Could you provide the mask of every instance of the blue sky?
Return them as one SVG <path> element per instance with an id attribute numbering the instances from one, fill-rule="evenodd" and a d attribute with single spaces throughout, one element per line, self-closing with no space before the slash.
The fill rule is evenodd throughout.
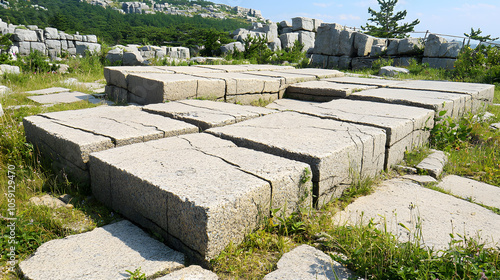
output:
<path id="1" fill-rule="evenodd" d="M 481 0 L 477 1 L 455 0 L 436 0 L 432 1 L 426 0 L 399 0 L 395 11 L 405 10 L 409 13 L 403 22 L 410 22 L 418 18 L 421 23 L 415 27 L 415 31 L 428 31 L 435 33 L 463 36 L 463 32 L 470 33 L 470 27 L 479 28 L 483 31 L 482 35 L 492 35 L 492 37 L 500 37 L 500 0 Z M 284 20 L 291 21 L 292 17 L 302 16 L 321 19 L 326 22 L 335 23 L 352 27 L 359 27 L 366 24 L 369 17 L 368 8 L 379 11 L 379 6 L 376 0 L 338 0 L 334 1 L 322 0 L 289 0 L 285 1 L 267 0 L 212 0 L 212 2 L 227 4 L 233 6 L 239 6 L 261 10 L 264 17 L 276 22 Z M 424 35 L 411 35 L 416 38 Z"/>

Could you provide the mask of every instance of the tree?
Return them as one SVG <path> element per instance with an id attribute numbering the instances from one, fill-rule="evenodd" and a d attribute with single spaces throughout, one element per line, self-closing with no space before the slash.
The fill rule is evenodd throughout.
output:
<path id="1" fill-rule="evenodd" d="M 421 22 L 417 19 L 410 23 L 405 23 L 402 25 L 398 25 L 398 22 L 404 19 L 407 14 L 406 10 L 397 12 L 398 13 L 394 14 L 394 9 L 398 1 L 399 0 L 377 0 L 380 6 L 380 11 L 378 12 L 370 8 L 368 10 L 372 17 L 367 20 L 376 24 L 374 25 L 369 25 L 368 23 L 364 26 L 360 27 L 365 31 L 365 33 L 376 37 L 383 38 L 401 38 L 408 37 L 406 34 L 413 31 L 415 26 Z"/>
<path id="2" fill-rule="evenodd" d="M 491 38 L 491 35 L 484 36 L 480 36 L 481 33 L 482 35 L 482 32 L 479 27 L 477 31 L 476 31 L 472 28 L 471 27 L 471 32 L 470 34 L 464 33 L 465 36 L 469 38 L 467 45 L 469 45 L 471 39 L 473 40 L 477 40 L 481 42 L 494 41 L 500 39 L 498 38 Z"/>

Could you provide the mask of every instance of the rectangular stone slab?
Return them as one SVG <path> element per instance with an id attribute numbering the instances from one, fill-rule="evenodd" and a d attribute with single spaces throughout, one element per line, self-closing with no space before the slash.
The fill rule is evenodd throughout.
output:
<path id="1" fill-rule="evenodd" d="M 50 88 L 43 89 L 30 91 L 25 92 L 28 94 L 38 95 L 55 94 L 53 93 L 67 92 L 71 91 L 70 89 L 59 87 L 52 87 Z"/>
<path id="2" fill-rule="evenodd" d="M 377 87 L 360 85 L 344 84 L 336 83 L 322 80 L 320 81 L 312 81 L 299 83 L 288 86 L 286 93 L 288 95 L 293 95 L 297 99 L 301 99 L 300 96 L 305 95 L 307 100 L 314 96 L 326 97 L 330 97 L 331 99 L 338 98 L 344 98 L 352 94 L 353 92 L 358 91 L 377 88 Z"/>
<path id="3" fill-rule="evenodd" d="M 373 176 L 383 169 L 385 153 L 385 146 L 386 138 L 385 131 L 382 129 L 315 117 L 292 112 L 281 112 L 223 127 L 209 129 L 207 132 L 232 141 L 239 145 L 307 163 L 311 166 L 314 181 L 317 185 L 314 192 L 318 199 L 320 205 L 329 201 L 336 187 L 342 183 L 348 183 L 352 179 L 352 175 Z"/>
<path id="4" fill-rule="evenodd" d="M 345 73 L 339 72 L 341 71 L 327 69 L 309 68 L 303 68 L 299 69 L 279 70 L 276 71 L 285 73 L 294 74 L 311 75 L 316 77 L 318 79 L 330 78 L 339 77 L 343 77 Z"/>
<path id="5" fill-rule="evenodd" d="M 145 105 L 142 109 L 147 112 L 161 115 L 180 120 L 198 126 L 202 131 L 213 127 L 223 126 L 243 121 L 244 120 L 258 117 L 276 112 L 275 110 L 259 107 L 238 105 L 229 103 L 204 100 L 185 100 L 173 102 Z"/>
<path id="6" fill-rule="evenodd" d="M 201 260 L 208 260 L 216 256 L 231 242 L 237 244 L 241 242 L 246 234 L 258 227 L 260 223 L 268 218 L 271 208 L 286 207 L 291 211 L 301 205 L 306 205 L 310 198 L 304 200 L 303 196 L 311 187 L 311 182 L 304 175 L 309 165 L 252 150 L 238 147 L 232 143 L 207 134 L 202 133 L 162 139 L 118 148 L 91 154 L 90 162 L 93 194 L 101 201 L 141 225 L 159 230 L 169 245 Z"/>
<path id="7" fill-rule="evenodd" d="M 202 73 L 195 75 L 198 77 L 212 79 L 217 79 L 221 80 L 225 82 L 225 95 L 236 95 L 262 93 L 276 93 L 280 92 L 281 86 L 285 81 L 281 78 L 275 78 L 260 76 L 253 75 L 246 73 Z"/>
<path id="8" fill-rule="evenodd" d="M 133 73 L 175 73 L 172 71 L 168 71 L 168 70 L 155 67 L 151 66 L 113 66 L 109 67 L 104 67 L 104 74 L 106 81 L 108 85 L 112 85 L 126 89 L 128 88 L 127 75 Z"/>
<path id="9" fill-rule="evenodd" d="M 61 92 L 59 93 L 49 94 L 45 95 L 29 96 L 27 98 L 41 104 L 49 104 L 66 103 L 70 103 L 82 101 L 87 101 L 94 104 L 102 103 L 102 100 L 94 97 L 94 96 L 80 92 Z"/>
<path id="10" fill-rule="evenodd" d="M 295 69 L 291 66 L 287 66 L 269 65 L 257 65 L 248 64 L 244 65 L 197 65 L 196 67 L 220 70 L 230 73 L 231 72 L 237 72 L 258 71 L 267 71 L 280 70 L 284 70 Z"/>
<path id="11" fill-rule="evenodd" d="M 349 96 L 350 99 L 396 104 L 419 107 L 434 110 L 437 116 L 439 112 L 445 110 L 446 112 L 445 116 L 460 117 L 470 111 L 472 100 L 470 95 L 445 92 L 441 92 L 421 90 L 395 89 L 393 88 L 378 88 L 354 93 Z"/>
<path id="12" fill-rule="evenodd" d="M 205 67 L 189 66 L 157 66 L 157 68 L 162 69 L 167 71 L 171 71 L 176 74 L 189 74 L 208 73 L 225 73 L 226 71 L 219 69 L 214 69 Z"/>
<path id="13" fill-rule="evenodd" d="M 141 73 L 140 73 L 138 74 L 130 74 L 127 76 L 128 84 L 128 89 L 131 94 L 129 97 L 132 101 L 143 104 L 161 103 L 165 101 L 172 101 L 190 98 L 203 97 L 219 98 L 224 96 L 226 86 L 223 80 L 218 79 L 201 77 L 182 74 Z M 227 73 L 221 73 L 217 75 L 226 74 Z"/>
<path id="14" fill-rule="evenodd" d="M 405 151 L 409 151 L 421 144 L 422 144 L 422 135 L 429 134 L 428 129 L 432 128 L 434 124 L 434 111 L 422 108 L 391 104 L 377 103 L 366 101 L 360 101 L 341 99 L 323 103 L 316 103 L 287 99 L 280 99 L 266 107 L 274 109 L 294 111 L 323 118 L 349 122 L 364 125 L 385 129 L 387 138 L 386 143 L 386 160 L 384 165 L 386 169 L 403 159 Z"/>
<path id="15" fill-rule="evenodd" d="M 114 107 L 110 106 L 71 111 L 65 111 L 43 114 L 36 116 L 28 117 L 23 120 L 27 141 L 44 148 L 47 153 L 53 154 L 52 158 L 63 166 L 69 162 L 82 170 L 87 170 L 88 157 L 90 153 L 120 146 L 188 133 L 195 133 L 199 131 L 196 126 L 180 121 L 144 112 L 135 107 Z M 74 177 L 81 177 L 78 173 Z"/>
<path id="16" fill-rule="evenodd" d="M 337 82 L 335 83 L 351 84 L 364 85 L 382 87 L 388 87 L 392 85 L 396 85 L 402 82 L 402 81 L 395 80 L 391 80 L 372 78 L 368 78 L 352 77 L 346 76 L 344 77 L 340 77 L 324 79 L 326 81 Z"/>
<path id="17" fill-rule="evenodd" d="M 226 95 L 225 100 L 225 102 L 230 103 L 245 105 L 262 106 L 261 104 L 265 104 L 266 105 L 280 98 L 280 93 L 246 93 L 248 94 L 230 95 Z"/>
<path id="18" fill-rule="evenodd" d="M 302 82 L 311 81 L 317 80 L 316 76 L 293 73 L 288 73 L 273 71 L 253 71 L 248 73 L 248 74 L 267 77 L 280 78 L 284 79 L 285 83 L 286 84 L 290 84 Z"/>

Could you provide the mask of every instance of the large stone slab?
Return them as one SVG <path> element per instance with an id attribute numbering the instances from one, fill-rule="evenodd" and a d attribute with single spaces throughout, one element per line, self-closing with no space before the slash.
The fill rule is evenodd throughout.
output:
<path id="1" fill-rule="evenodd" d="M 384 129 L 386 132 L 386 159 L 384 165 L 386 169 L 402 160 L 406 151 L 409 151 L 420 146 L 426 142 L 429 136 L 429 129 L 433 127 L 434 123 L 434 111 L 422 108 L 391 104 L 377 103 L 366 101 L 358 101 L 342 99 L 324 103 L 315 103 L 286 99 L 280 99 L 266 107 L 274 109 L 294 111 L 324 118 L 370 126 Z"/>
<path id="2" fill-rule="evenodd" d="M 351 84 L 364 85 L 382 87 L 388 87 L 392 85 L 396 85 L 402 82 L 403 81 L 393 80 L 380 79 L 374 78 L 369 78 L 351 77 L 345 76 L 347 77 L 341 77 L 325 79 L 325 81 L 329 81 L 339 83 Z"/>
<path id="3" fill-rule="evenodd" d="M 312 68 L 303 68 L 299 69 L 279 70 L 277 70 L 277 72 L 284 73 L 295 74 L 310 75 L 314 76 L 318 79 L 330 78 L 339 77 L 343 77 L 344 73 L 337 70 L 326 69 Z"/>
<path id="4" fill-rule="evenodd" d="M 128 221 L 124 220 L 116 223 L 97 228 L 90 232 L 69 236 L 63 239 L 52 240 L 41 245 L 31 257 L 19 264 L 20 269 L 26 279 L 36 280 L 95 279 L 129 279 L 130 275 L 125 270 L 134 271 L 140 267 L 142 273 L 149 277 L 156 273 L 181 269 L 184 265 L 184 255 L 173 250 L 156 240 L 150 237 L 142 230 Z"/>
<path id="5" fill-rule="evenodd" d="M 333 261 L 331 257 L 319 250 L 311 246 L 304 244 L 284 254 L 277 264 L 277 269 L 264 277 L 264 280 L 277 280 L 290 279 L 313 280 L 341 280 L 356 279 L 353 272 L 348 269 L 344 266 L 337 262 Z"/>
<path id="6" fill-rule="evenodd" d="M 195 67 L 213 69 L 217 70 L 221 70 L 227 72 L 236 72 L 257 71 L 268 71 L 281 70 L 294 69 L 294 67 L 290 66 L 271 65 L 247 64 L 245 65 L 198 65 Z"/>
<path id="7" fill-rule="evenodd" d="M 158 278 L 155 280 L 219 280 L 218 276 L 213 272 L 205 269 L 197 265 L 192 265 L 188 267 L 171 273 L 170 273 L 163 277 Z"/>
<path id="8" fill-rule="evenodd" d="M 42 95 L 58 93 L 63 92 L 69 92 L 70 90 L 70 89 L 59 87 L 53 87 L 49 88 L 37 90 L 29 91 L 25 92 L 28 94 L 37 95 Z"/>
<path id="9" fill-rule="evenodd" d="M 376 87 L 370 86 L 347 84 L 336 83 L 322 80 L 320 81 L 312 81 L 299 83 L 291 85 L 287 87 L 286 93 L 288 97 L 301 100 L 316 101 L 328 101 L 339 98 L 345 98 L 350 95 L 354 92 L 364 90 L 377 88 Z"/>
<path id="10" fill-rule="evenodd" d="M 311 75 L 295 73 L 288 73 L 273 71 L 253 71 L 248 73 L 248 74 L 260 76 L 276 78 L 280 78 L 284 79 L 286 85 L 301 82 L 317 80 L 316 76 Z"/>
<path id="11" fill-rule="evenodd" d="M 472 105 L 472 100 L 469 95 L 463 94 L 422 90 L 397 89 L 395 88 L 379 88 L 352 93 L 349 97 L 350 99 L 372 101 L 377 102 L 397 104 L 419 107 L 434 110 L 438 117 L 439 112 L 444 110 L 447 113 L 443 116 L 459 117 L 463 116 L 466 112 L 469 112 Z"/>
<path id="12" fill-rule="evenodd" d="M 402 242 L 407 242 L 414 239 L 415 234 L 421 229 L 422 242 L 425 246 L 432 247 L 436 250 L 449 248 L 450 234 L 454 234 L 456 239 L 460 239 L 457 234 L 469 238 L 479 237 L 479 242 L 484 243 L 488 247 L 496 247 L 500 241 L 500 216 L 483 207 L 452 196 L 423 187 L 414 182 L 398 179 L 393 179 L 384 182 L 370 195 L 359 198 L 334 217 L 334 221 L 341 225 L 367 223 L 372 219 L 371 223 L 379 226 L 381 230 L 386 229 L 392 233 Z M 400 223 L 406 226 L 410 231 L 402 227 Z"/>
<path id="13" fill-rule="evenodd" d="M 488 206 L 493 207 L 500 209 L 500 187 L 492 185 L 466 178 L 454 175 L 445 176 L 438 186 L 439 187 L 454 194 L 468 200 Z"/>
<path id="14" fill-rule="evenodd" d="M 173 73 L 175 72 L 151 66 L 115 66 L 113 67 L 104 67 L 104 74 L 106 81 L 108 85 L 112 85 L 126 89 L 128 88 L 127 75 L 133 73 Z"/>
<path id="15" fill-rule="evenodd" d="M 211 259 L 217 255 L 231 242 L 237 244 L 241 242 L 246 234 L 253 230 L 264 220 L 268 218 L 271 208 L 281 208 L 290 212 L 300 206 L 310 205 L 310 196 L 306 199 L 303 195 L 310 191 L 311 184 L 305 175 L 308 165 L 302 163 L 264 153 L 238 147 L 232 143 L 207 134 L 201 133 L 163 139 L 121 147 L 92 154 L 90 158 L 90 168 L 92 179 L 92 190 L 95 197 L 133 221 L 162 234 L 169 245 L 186 253 L 191 257 L 202 261 Z"/>
<path id="16" fill-rule="evenodd" d="M 220 69 L 215 69 L 206 67 L 188 66 L 158 66 L 155 68 L 162 69 L 167 71 L 171 71 L 176 74 L 189 74 L 208 73 L 224 73 L 227 71 Z"/>
<path id="17" fill-rule="evenodd" d="M 314 117 L 292 112 L 284 112 L 268 115 L 255 119 L 245 121 L 229 126 L 209 129 L 207 132 L 232 141 L 238 145 L 243 146 L 307 163 L 311 166 L 315 186 L 314 193 L 318 199 L 319 204 L 322 205 L 330 200 L 332 196 L 339 196 L 342 190 L 336 187 L 343 183 L 349 182 L 353 174 L 365 176 L 373 176 L 383 169 L 386 137 L 384 130 L 360 125 Z"/>
<path id="18" fill-rule="evenodd" d="M 197 127 L 184 122 L 140 111 L 140 109 L 132 107 L 99 107 L 81 110 L 50 113 L 24 118 L 23 122 L 27 141 L 32 143 L 40 149 L 44 154 L 57 162 L 59 168 L 63 169 L 78 179 L 88 182 L 88 163 L 90 153 L 120 146 L 188 133 L 195 133 L 199 131 Z"/>
<path id="19" fill-rule="evenodd" d="M 27 98 L 41 104 L 49 104 L 66 103 L 70 103 L 82 101 L 87 101 L 94 104 L 105 103 L 103 100 L 96 98 L 92 95 L 87 94 L 80 92 L 61 92 L 57 93 L 44 95 L 28 96 Z"/>
<path id="20" fill-rule="evenodd" d="M 389 87 L 409 89 L 424 90 L 456 93 L 470 95 L 473 101 L 473 110 L 476 111 L 484 108 L 484 103 L 491 104 L 493 100 L 494 96 L 494 92 L 495 86 L 487 84 L 467 83 L 459 82 L 437 81 L 410 80 L 403 82 Z"/>
<path id="21" fill-rule="evenodd" d="M 142 108 L 142 109 L 147 112 L 161 115 L 180 120 L 198 126 L 202 131 L 213 127 L 223 126 L 277 112 L 273 110 L 260 107 L 246 106 L 222 102 L 217 102 L 205 100 L 185 100 L 181 101 L 147 105 Z"/>
<path id="22" fill-rule="evenodd" d="M 194 76 L 182 74 L 145 73 L 136 73 L 127 75 L 129 96 L 129 100 L 136 103 L 143 104 L 161 103 L 167 101 L 172 101 L 190 98 L 217 98 L 224 97 L 226 86 L 223 80 L 212 78 L 205 78 L 198 76 Z M 215 76 L 228 73 L 212 73 Z M 210 75 L 211 73 L 203 74 L 198 75 Z"/>

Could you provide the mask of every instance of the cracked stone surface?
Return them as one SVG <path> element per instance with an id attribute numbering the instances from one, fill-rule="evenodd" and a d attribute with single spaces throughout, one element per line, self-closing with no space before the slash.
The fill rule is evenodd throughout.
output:
<path id="1" fill-rule="evenodd" d="M 128 74 L 127 79 L 129 95 L 129 101 L 141 104 L 161 103 L 167 101 L 172 101 L 190 98 L 203 97 L 219 98 L 224 97 L 226 86 L 223 80 L 217 78 L 217 75 L 228 74 L 226 73 L 213 73 L 215 78 L 210 78 L 208 73 L 201 73 L 197 76 L 181 74 L 149 73 L 135 73 L 133 74 Z M 207 75 L 205 78 L 199 75 Z"/>
<path id="2" fill-rule="evenodd" d="M 439 178 L 439 177 L 443 171 L 444 167 L 447 163 L 448 159 L 447 155 L 442 151 L 432 150 L 432 153 L 427 157 L 423 160 L 416 166 L 417 170 L 424 171 L 425 171 L 430 175 L 435 178 Z"/>
<path id="3" fill-rule="evenodd" d="M 405 105 L 419 107 L 433 110 L 436 112 L 436 116 L 441 111 L 445 110 L 446 114 L 443 116 L 460 117 L 470 110 L 472 105 L 471 98 L 469 95 L 455 93 L 420 90 L 397 89 L 391 88 L 379 88 L 352 93 L 349 97 L 351 99 Z"/>
<path id="4" fill-rule="evenodd" d="M 266 64 L 260 65 L 251 64 L 248 64 L 246 65 L 198 65 L 194 67 L 196 67 L 210 69 L 221 70 L 229 73 L 234 72 L 258 71 L 268 71 L 283 70 L 287 70 L 294 69 L 294 67 L 292 66 L 267 65 Z"/>
<path id="5" fill-rule="evenodd" d="M 59 87 L 53 87 L 44 89 L 29 91 L 25 93 L 36 95 L 44 95 L 57 93 L 64 92 L 69 92 L 70 90 L 70 89 Z"/>
<path id="6" fill-rule="evenodd" d="M 294 74 L 311 75 L 316 77 L 318 79 L 330 78 L 339 77 L 343 77 L 344 73 L 337 70 L 326 69 L 312 68 L 303 68 L 299 69 L 277 70 L 277 72 L 281 72 L 285 73 Z"/>
<path id="7" fill-rule="evenodd" d="M 433 127 L 434 123 L 434 111 L 422 108 L 392 104 L 376 103 L 367 101 L 363 101 L 340 99 L 324 103 L 317 103 L 286 99 L 280 99 L 266 107 L 274 109 L 294 111 L 320 117 L 370 126 L 385 129 L 387 138 L 386 144 L 387 156 L 385 166 L 387 168 L 403 159 L 405 150 L 408 151 L 420 146 L 426 142 L 430 133 L 424 129 Z"/>
<path id="8" fill-rule="evenodd" d="M 455 195 L 462 197 L 464 199 L 469 199 L 474 202 L 481 203 L 481 204 L 500 209 L 500 187 L 492 185 L 466 178 L 454 175 L 450 175 L 445 177 L 444 177 L 438 186 L 445 190 L 450 192 Z"/>
<path id="9" fill-rule="evenodd" d="M 393 179 L 384 182 L 370 195 L 358 198 L 343 211 L 334 216 L 333 221 L 341 225 L 348 224 L 367 224 L 372 217 L 374 223 L 383 231 L 385 222 L 387 230 L 394 234 L 402 242 L 406 242 L 410 239 L 414 240 L 417 224 L 420 218 L 424 245 L 438 250 L 448 248 L 451 239 L 450 234 L 455 234 L 455 238 L 459 238 L 456 233 L 468 237 L 479 238 L 480 243 L 484 243 L 488 247 L 496 247 L 500 241 L 500 216 L 489 210 L 476 204 L 436 191 L 428 189 L 408 180 Z M 406 225 L 410 232 L 398 224 Z"/>
<path id="10" fill-rule="evenodd" d="M 248 73 L 248 74 L 267 77 L 280 78 L 284 79 L 286 84 L 292 84 L 300 82 L 313 81 L 317 80 L 316 76 L 311 75 L 307 75 L 298 73 L 289 73 L 273 71 L 253 71 Z"/>
<path id="11" fill-rule="evenodd" d="M 314 101 L 316 96 L 321 100 L 328 100 L 327 97 L 331 100 L 335 98 L 345 98 L 353 93 L 353 92 L 363 90 L 372 89 L 377 88 L 372 86 L 345 84 L 330 82 L 321 80 L 323 81 L 312 81 L 299 83 L 288 86 L 286 93 L 289 97 L 290 96 L 295 99 L 301 99 Z"/>
<path id="12" fill-rule="evenodd" d="M 248 149 L 238 147 L 230 141 L 223 140 L 208 134 L 202 133 L 168 138 L 126 146 L 91 154 L 89 167 L 92 179 L 92 189 L 94 196 L 108 206 L 143 226 L 160 232 L 171 246 L 188 254 L 195 259 L 207 260 L 217 255 L 231 242 L 237 244 L 264 219 L 269 215 L 270 208 L 286 207 L 291 211 L 302 205 L 311 204 L 311 195 L 304 199 L 304 195 L 311 187 L 311 181 L 303 177 L 307 164 Z"/>
<path id="13" fill-rule="evenodd" d="M 366 85 L 368 86 L 387 87 L 401 83 L 403 81 L 395 80 L 391 80 L 375 78 L 369 78 L 351 77 L 345 76 L 347 77 L 341 77 L 325 79 L 325 81 L 329 81 L 338 83 L 351 84 Z"/>
<path id="14" fill-rule="evenodd" d="M 56 112 L 27 117 L 23 121 L 27 141 L 35 145 L 47 156 L 51 157 L 59 169 L 66 170 L 75 177 L 84 181 L 88 180 L 87 164 L 90 153 L 129 144 L 189 133 L 196 133 L 200 130 L 196 126 L 180 121 L 144 112 L 135 106 L 123 107 L 110 107 L 106 106 L 80 110 Z"/>
<path id="15" fill-rule="evenodd" d="M 207 132 L 234 142 L 239 146 L 243 146 L 307 163 L 312 167 L 313 181 L 319 185 L 315 190 L 320 205 L 329 201 L 332 196 L 339 196 L 337 185 L 350 181 L 349 171 L 366 176 L 374 175 L 383 169 L 385 153 L 386 134 L 383 129 L 364 126 L 333 120 L 319 118 L 292 112 L 281 112 L 223 127 L 209 129 Z"/>
<path id="16" fill-rule="evenodd" d="M 149 66 L 113 66 L 109 67 L 104 67 L 104 74 L 106 81 L 108 85 L 114 85 L 121 88 L 126 89 L 128 88 L 128 82 L 127 78 L 129 74 L 138 73 L 175 73 L 172 71 L 167 70 L 159 67 Z"/>
<path id="17" fill-rule="evenodd" d="M 225 95 L 241 95 L 245 94 L 266 93 L 276 93 L 280 92 L 282 83 L 284 85 L 284 79 L 275 77 L 269 77 L 252 75 L 248 73 L 235 73 L 232 72 L 228 73 L 203 73 L 197 74 L 197 77 L 204 78 L 217 79 L 221 80 L 225 82 Z"/>
<path id="18" fill-rule="evenodd" d="M 63 239 L 52 240 L 41 245 L 32 256 L 19 264 L 20 269 L 27 279 L 36 280 L 44 280 L 48 279 L 57 280 L 73 279 L 77 280 L 92 279 L 129 279 L 129 275 L 126 270 L 133 271 L 138 268 L 149 277 L 158 272 L 176 270 L 184 267 L 184 255 L 169 248 L 162 243 L 150 237 L 143 231 L 127 220 L 97 228 L 90 232 L 69 236 Z"/>
<path id="19" fill-rule="evenodd" d="M 277 269 L 264 277 L 263 280 L 277 280 L 290 279 L 313 280 L 340 280 L 357 279 L 352 271 L 351 271 L 339 263 L 331 259 L 331 257 L 319 250 L 309 245 L 301 245 L 290 251 L 284 254 L 277 264 Z"/>
<path id="20" fill-rule="evenodd" d="M 196 265 L 192 265 L 188 267 L 171 273 L 170 273 L 163 277 L 158 278 L 155 280 L 219 280 L 218 276 L 213 272 L 202 268 L 202 267 Z"/>
<path id="21" fill-rule="evenodd" d="M 205 100 L 185 100 L 181 101 L 156 104 L 151 104 L 143 107 L 144 111 L 169 117 L 187 122 L 197 126 L 202 130 L 231 124 L 277 112 L 275 110 L 252 106 L 245 106 L 221 102 L 217 102 Z"/>

